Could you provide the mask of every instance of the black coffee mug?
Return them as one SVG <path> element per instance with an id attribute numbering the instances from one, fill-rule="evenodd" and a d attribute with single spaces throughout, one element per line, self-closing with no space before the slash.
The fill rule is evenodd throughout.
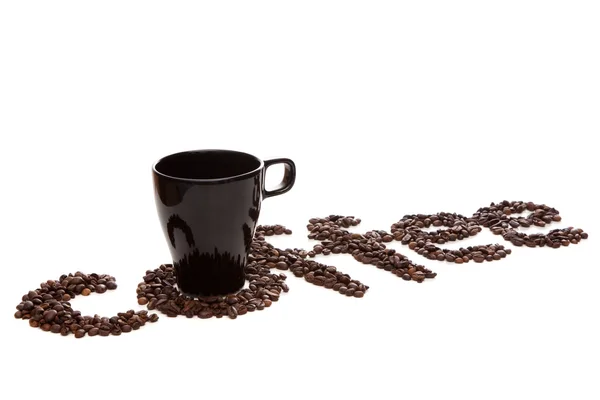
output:
<path id="1" fill-rule="evenodd" d="M 202 297 L 224 295 L 236 292 L 244 286 L 245 280 L 244 268 L 246 264 L 260 211 L 262 199 L 282 194 L 290 190 L 295 183 L 295 163 L 291 159 L 281 158 L 263 161 L 252 155 L 231 150 L 199 150 L 178 153 L 167 156 L 156 162 L 153 167 L 154 194 L 160 222 L 168 243 L 176 273 L 178 289 L 184 294 L 193 297 Z M 280 163 L 285 165 L 283 181 L 273 190 L 265 190 L 265 174 L 268 167 Z"/>

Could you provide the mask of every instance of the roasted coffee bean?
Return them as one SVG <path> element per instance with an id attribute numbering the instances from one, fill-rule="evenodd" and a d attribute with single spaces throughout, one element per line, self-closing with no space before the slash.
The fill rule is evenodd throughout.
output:
<path id="1" fill-rule="evenodd" d="M 79 276 L 76 274 L 75 276 L 70 278 L 69 281 L 70 284 L 78 285 L 80 284 L 84 284 L 84 280 L 83 277 Z"/>
<path id="2" fill-rule="evenodd" d="M 290 269 L 287 263 L 283 261 L 280 261 L 275 265 L 277 269 L 284 270 Z"/>
<path id="3" fill-rule="evenodd" d="M 47 322 L 52 322 L 55 318 L 57 316 L 57 312 L 54 310 L 46 310 L 43 315 L 44 320 Z"/>
<path id="4" fill-rule="evenodd" d="M 22 303 L 23 307 L 23 311 L 29 311 L 33 309 L 34 307 L 33 303 L 31 301 L 27 300 Z"/>
<path id="5" fill-rule="evenodd" d="M 230 305 L 227 309 L 227 313 L 230 318 L 233 319 L 237 318 L 238 313 L 235 307 L 231 306 Z"/>

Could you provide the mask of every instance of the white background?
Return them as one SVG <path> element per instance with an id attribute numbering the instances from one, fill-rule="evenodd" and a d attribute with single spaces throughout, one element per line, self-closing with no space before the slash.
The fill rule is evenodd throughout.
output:
<path id="1" fill-rule="evenodd" d="M 600 94 L 600 10 L 596 1 L 393 1 L 267 1 L 170 2 L 120 1 L 1 2 L 0 9 L 0 123 L 2 300 L 1 399 L 80 398 L 322 398 L 599 399 L 598 311 L 600 275 L 596 249 L 599 232 L 597 183 Z M 309 247 L 305 229 L 307 218 L 335 213 L 360 216 L 365 223 L 356 230 L 385 229 L 405 214 L 447 211 L 469 215 L 480 207 L 502 199 L 541 202 L 560 209 L 564 221 L 551 227 L 578 226 L 590 232 L 590 240 L 560 250 L 516 248 L 508 258 L 495 263 L 455 265 L 427 260 L 397 243 L 392 246 L 440 274 L 422 284 L 407 282 L 345 256 L 320 258 L 371 286 L 363 299 L 348 298 L 289 276 L 290 291 L 269 309 L 232 320 L 167 319 L 120 337 L 75 339 L 35 330 L 11 316 L 23 293 L 68 271 L 101 272 L 117 276 L 119 290 L 74 300 L 73 306 L 85 314 L 109 315 L 137 307 L 134 289 L 146 271 L 170 259 L 155 212 L 150 167 L 157 158 L 175 151 L 203 148 L 226 148 L 247 151 L 262 158 L 289 157 L 297 162 L 297 182 L 291 193 L 264 201 L 260 223 L 284 223 L 296 233 L 272 242 L 280 246 Z M 488 231 L 455 246 L 503 242 Z"/>

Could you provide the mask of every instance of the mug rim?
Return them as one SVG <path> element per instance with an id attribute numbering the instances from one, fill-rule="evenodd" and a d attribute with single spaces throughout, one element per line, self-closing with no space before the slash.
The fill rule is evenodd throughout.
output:
<path id="1" fill-rule="evenodd" d="M 197 150 L 190 150 L 173 153 L 162 157 L 153 163 L 152 168 L 153 172 L 161 177 L 181 182 L 200 183 L 223 183 L 233 181 L 241 180 L 254 175 L 262 169 L 264 168 L 264 162 L 259 158 L 251 154 L 235 150 L 223 149 L 199 149 Z M 222 152 L 247 156 L 254 158 L 255 160 L 259 162 L 259 166 L 252 170 L 241 174 L 218 178 L 186 178 L 169 175 L 162 172 L 157 169 L 158 164 L 168 158 L 191 153 L 202 153 L 204 152 Z"/>

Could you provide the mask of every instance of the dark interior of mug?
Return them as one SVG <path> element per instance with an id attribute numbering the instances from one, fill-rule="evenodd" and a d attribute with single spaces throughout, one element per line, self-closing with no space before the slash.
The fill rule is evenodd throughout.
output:
<path id="1" fill-rule="evenodd" d="M 177 178 L 190 179 L 217 179 L 238 176 L 255 170 L 259 168 L 261 164 L 260 160 L 252 155 L 240 152 L 225 150 L 200 150 L 179 153 L 167 156 L 159 161 L 155 166 L 156 171 L 162 174 Z"/>

